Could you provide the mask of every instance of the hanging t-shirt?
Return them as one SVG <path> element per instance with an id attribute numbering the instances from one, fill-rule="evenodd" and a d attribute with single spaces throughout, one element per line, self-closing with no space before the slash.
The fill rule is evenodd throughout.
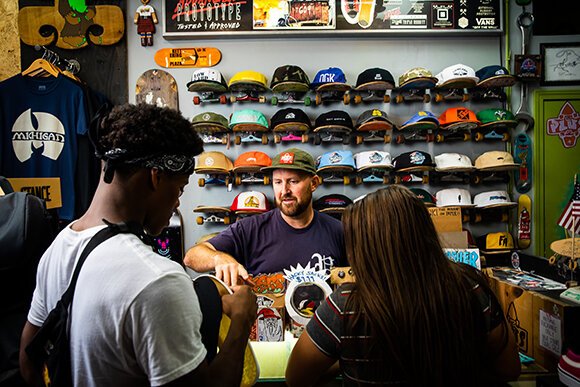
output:
<path id="1" fill-rule="evenodd" d="M 9 177 L 59 177 L 61 181 L 62 208 L 58 212 L 61 219 L 72 220 L 74 216 L 75 195 L 74 186 L 74 176 L 77 158 L 77 136 L 86 134 L 88 127 L 83 92 L 79 86 L 64 76 L 40 78 L 24 76 L 19 74 L 0 83 L 0 174 Z"/>
<path id="2" fill-rule="evenodd" d="M 218 250 L 228 253 L 237 259 L 247 270 L 252 275 L 277 273 L 301 263 L 303 267 L 310 263 L 310 267 L 322 270 L 328 270 L 335 266 L 343 266 L 347 264 L 344 246 L 344 236 L 341 222 L 325 214 L 315 211 L 313 220 L 306 228 L 296 229 L 287 224 L 283 219 L 278 208 L 265 213 L 248 217 L 236 222 L 221 233 L 208 241 Z"/>

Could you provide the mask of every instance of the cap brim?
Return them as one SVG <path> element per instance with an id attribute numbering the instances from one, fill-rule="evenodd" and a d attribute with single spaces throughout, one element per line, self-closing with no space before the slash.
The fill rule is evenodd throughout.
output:
<path id="1" fill-rule="evenodd" d="M 458 78 L 451 79 L 439 84 L 437 84 L 436 88 L 470 88 L 475 87 L 480 78 L 474 77 L 462 77 Z"/>
<path id="2" fill-rule="evenodd" d="M 354 171 L 355 169 L 354 167 L 345 165 L 329 165 L 317 169 L 317 173 L 322 172 L 329 170 L 339 171 L 350 172 Z"/>
<path id="3" fill-rule="evenodd" d="M 259 213 L 263 213 L 269 211 L 266 209 L 259 209 L 253 210 L 245 209 L 242 209 L 238 210 L 232 210 L 234 213 L 239 214 L 250 214 Z"/>
<path id="4" fill-rule="evenodd" d="M 280 123 L 273 127 L 273 131 L 276 132 L 292 131 L 307 132 L 310 128 L 311 127 L 307 124 L 302 122 L 288 122 L 284 123 Z"/>
<path id="5" fill-rule="evenodd" d="M 228 132 L 229 128 L 226 126 L 221 125 L 216 123 L 211 123 L 207 122 L 209 123 L 198 123 L 192 124 L 192 128 L 193 127 L 195 131 L 200 132 L 205 132 L 203 131 L 216 133 L 219 132 Z"/>
<path id="6" fill-rule="evenodd" d="M 260 172 L 262 167 L 264 166 L 256 165 L 242 165 L 238 166 L 235 166 L 232 171 L 235 172 Z"/>
<path id="7" fill-rule="evenodd" d="M 476 168 L 480 171 L 507 171 L 514 170 L 518 168 L 519 168 L 520 164 L 514 164 L 505 164 L 493 166 L 489 166 Z"/>
<path id="8" fill-rule="evenodd" d="M 472 130 L 478 127 L 479 125 L 479 121 L 471 120 L 467 120 L 465 121 L 457 122 L 446 124 L 441 124 L 440 126 L 441 130 L 446 130 L 450 131 L 457 130 Z"/>
<path id="9" fill-rule="evenodd" d="M 437 204 L 436 206 L 441 208 L 446 207 L 453 207 L 468 208 L 472 208 L 477 207 L 473 204 L 449 204 L 441 205 Z"/>
<path id="10" fill-rule="evenodd" d="M 518 205 L 518 203 L 514 202 L 506 202 L 502 203 L 498 203 L 486 205 L 478 205 L 475 207 L 482 209 L 496 208 L 503 207 L 514 207 Z"/>
<path id="11" fill-rule="evenodd" d="M 227 86 L 221 83 L 214 81 L 202 80 L 204 81 L 192 81 L 187 84 L 188 91 L 193 92 L 200 91 L 227 92 Z"/>
<path id="12" fill-rule="evenodd" d="M 240 91 L 246 91 L 250 90 L 261 91 L 267 91 L 268 87 L 263 84 L 259 82 L 251 81 L 238 81 L 233 83 L 232 84 L 231 82 L 229 86 L 230 90 L 235 92 Z"/>
<path id="13" fill-rule="evenodd" d="M 439 167 L 435 167 L 434 170 L 440 172 L 468 172 L 473 171 L 477 168 L 473 167 L 462 166 L 452 167 L 454 166 L 450 167 L 445 167 L 441 168 Z"/>
<path id="14" fill-rule="evenodd" d="M 268 128 L 258 124 L 250 123 L 240 123 L 232 126 L 232 130 L 234 131 L 251 132 L 264 132 L 268 131 Z"/>
<path id="15" fill-rule="evenodd" d="M 313 132 L 317 132 L 325 130 L 333 130 L 338 132 L 351 133 L 353 129 L 349 127 L 345 126 L 337 125 L 325 125 L 317 127 L 316 127 Z"/>
<path id="16" fill-rule="evenodd" d="M 222 174 L 226 174 L 230 172 L 231 170 L 232 169 L 218 168 L 212 168 L 198 167 L 200 168 L 195 168 L 194 171 L 196 173 L 200 173 L 200 172 L 205 174 L 205 173 L 209 174 L 213 173 Z"/>
<path id="17" fill-rule="evenodd" d="M 499 75 L 490 77 L 484 80 L 479 81 L 476 85 L 478 87 L 490 88 L 491 87 L 508 87 L 512 86 L 517 82 L 517 78 L 512 75 L 503 74 L 505 75 Z"/>
<path id="18" fill-rule="evenodd" d="M 285 165 L 283 166 L 279 165 L 275 165 L 277 166 L 272 166 L 264 167 L 259 170 L 262 172 L 271 172 L 277 169 L 282 169 L 297 170 L 302 171 L 308 173 L 312 175 L 316 175 L 316 170 L 313 170 L 302 167 L 291 165 Z"/>
<path id="19" fill-rule="evenodd" d="M 229 207 L 217 206 L 198 206 L 192 211 L 201 213 L 210 212 L 222 212 L 226 213 L 231 211 Z"/>
<path id="20" fill-rule="evenodd" d="M 272 91 L 277 93 L 280 92 L 295 92 L 300 93 L 302 92 L 307 93 L 310 89 L 310 85 L 305 83 L 297 82 L 281 82 L 271 86 Z"/>
<path id="21" fill-rule="evenodd" d="M 329 83 L 314 85 L 310 85 L 318 92 L 327 91 L 347 91 L 351 89 L 351 86 L 347 84 L 343 83 L 334 82 L 333 83 Z"/>
<path id="22" fill-rule="evenodd" d="M 401 130 L 433 130 L 438 128 L 439 126 L 438 122 L 437 122 L 433 120 L 429 120 L 425 119 L 426 120 L 423 120 L 408 124 L 403 126 L 398 129 Z"/>
<path id="23" fill-rule="evenodd" d="M 361 124 L 357 127 L 357 130 L 362 131 L 385 131 L 390 130 L 392 129 L 394 125 L 390 122 L 386 120 L 378 119 L 376 119 L 372 121 L 368 121 Z"/>
<path id="24" fill-rule="evenodd" d="M 372 164 L 370 165 L 366 165 L 359 167 L 357 167 L 357 171 L 364 171 L 369 169 L 386 170 L 390 170 L 393 168 L 392 164 L 388 164 L 378 165 Z"/>
<path id="25" fill-rule="evenodd" d="M 432 166 L 427 165 L 423 166 L 415 166 L 407 167 L 400 169 L 395 169 L 396 172 L 404 172 L 423 171 L 428 171 L 433 169 L 434 167 Z"/>
<path id="26" fill-rule="evenodd" d="M 356 86 L 354 90 L 360 91 L 369 90 L 389 90 L 395 88 L 395 87 L 394 83 L 383 81 L 369 81 L 371 82 L 366 82 Z"/>
<path id="27" fill-rule="evenodd" d="M 423 89 L 423 88 L 427 89 L 435 87 L 438 81 L 438 79 L 434 77 L 416 77 L 404 82 L 399 85 L 399 89 L 411 89 L 415 88 L 419 89 Z"/>
<path id="28" fill-rule="evenodd" d="M 512 128 L 516 127 L 518 122 L 515 120 L 505 120 L 501 121 L 495 121 L 479 125 L 480 128 L 486 128 L 486 129 L 490 128 L 499 127 Z"/>

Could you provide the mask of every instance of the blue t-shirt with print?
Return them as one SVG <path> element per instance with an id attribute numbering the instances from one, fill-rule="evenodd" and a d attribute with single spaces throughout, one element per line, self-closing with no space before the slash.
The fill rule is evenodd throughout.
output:
<path id="1" fill-rule="evenodd" d="M 218 250 L 228 253 L 238 260 L 247 270 L 252 275 L 277 273 L 296 265 L 300 263 L 303 267 L 310 262 L 310 267 L 328 270 L 334 266 L 347 266 L 344 245 L 344 236 L 341 222 L 331 216 L 315 211 L 313 220 L 310 225 L 302 229 L 296 229 L 287 224 L 281 216 L 280 210 L 276 208 L 266 213 L 252 216 L 241 219 L 219 234 L 207 241 Z"/>
<path id="2" fill-rule="evenodd" d="M 62 75 L 44 78 L 23 76 L 19 74 L 0 83 L 0 174 L 9 177 L 59 177 L 61 185 L 62 206 L 59 210 L 59 218 L 71 221 L 74 217 L 75 199 L 74 180 L 77 158 L 77 135 L 84 135 L 88 130 L 83 89 L 71 80 Z"/>

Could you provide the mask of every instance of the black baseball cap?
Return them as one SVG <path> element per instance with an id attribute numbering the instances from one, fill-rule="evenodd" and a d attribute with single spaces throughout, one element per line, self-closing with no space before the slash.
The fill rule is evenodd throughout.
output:
<path id="1" fill-rule="evenodd" d="M 425 170 L 432 169 L 434 166 L 432 158 L 428 153 L 417 150 L 414 151 L 403 153 L 394 158 L 393 162 L 393 166 L 396 171 L 415 170 Z"/>
<path id="2" fill-rule="evenodd" d="M 395 81 L 391 73 L 387 70 L 380 68 L 372 68 L 362 71 L 358 76 L 356 84 L 356 88 L 360 87 L 359 86 L 374 82 L 383 82 L 387 84 L 387 88 L 391 89 L 395 87 Z"/>
<path id="3" fill-rule="evenodd" d="M 346 196 L 341 194 L 329 194 L 319 198 L 313 202 L 313 208 L 321 212 L 342 212 L 348 205 L 352 204 L 352 200 Z"/>
<path id="4" fill-rule="evenodd" d="M 352 131 L 354 128 L 352 119 L 348 113 L 344 111 L 338 110 L 335 110 L 320 114 L 315 121 L 315 127 L 317 130 L 322 129 L 330 129 L 334 128 L 339 129 L 348 130 Z"/>
<path id="5" fill-rule="evenodd" d="M 285 130 L 295 130 L 306 131 L 311 128 L 311 123 L 310 119 L 304 111 L 300 109 L 290 108 L 286 108 L 278 111 L 271 117 L 270 127 L 274 130 L 282 128 Z"/>

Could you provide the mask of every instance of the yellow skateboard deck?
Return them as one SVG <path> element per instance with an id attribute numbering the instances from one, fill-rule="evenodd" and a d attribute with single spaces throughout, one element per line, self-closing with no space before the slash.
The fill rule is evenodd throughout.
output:
<path id="1" fill-rule="evenodd" d="M 362 0 L 360 4 L 360 10 L 358 14 L 358 25 L 363 28 L 369 28 L 374 20 L 375 14 L 375 10 L 376 0 Z"/>
<path id="2" fill-rule="evenodd" d="M 159 49 L 155 54 L 154 59 L 158 66 L 169 68 L 184 68 L 207 67 L 212 67 L 218 64 L 221 60 L 221 53 L 219 49 L 212 47 L 193 47 L 191 48 L 167 48 Z"/>
<path id="3" fill-rule="evenodd" d="M 531 243 L 531 216 L 532 212 L 531 205 L 531 198 L 526 194 L 521 194 L 518 200 L 518 241 L 518 245 L 520 249 L 525 249 L 529 247 Z"/>

